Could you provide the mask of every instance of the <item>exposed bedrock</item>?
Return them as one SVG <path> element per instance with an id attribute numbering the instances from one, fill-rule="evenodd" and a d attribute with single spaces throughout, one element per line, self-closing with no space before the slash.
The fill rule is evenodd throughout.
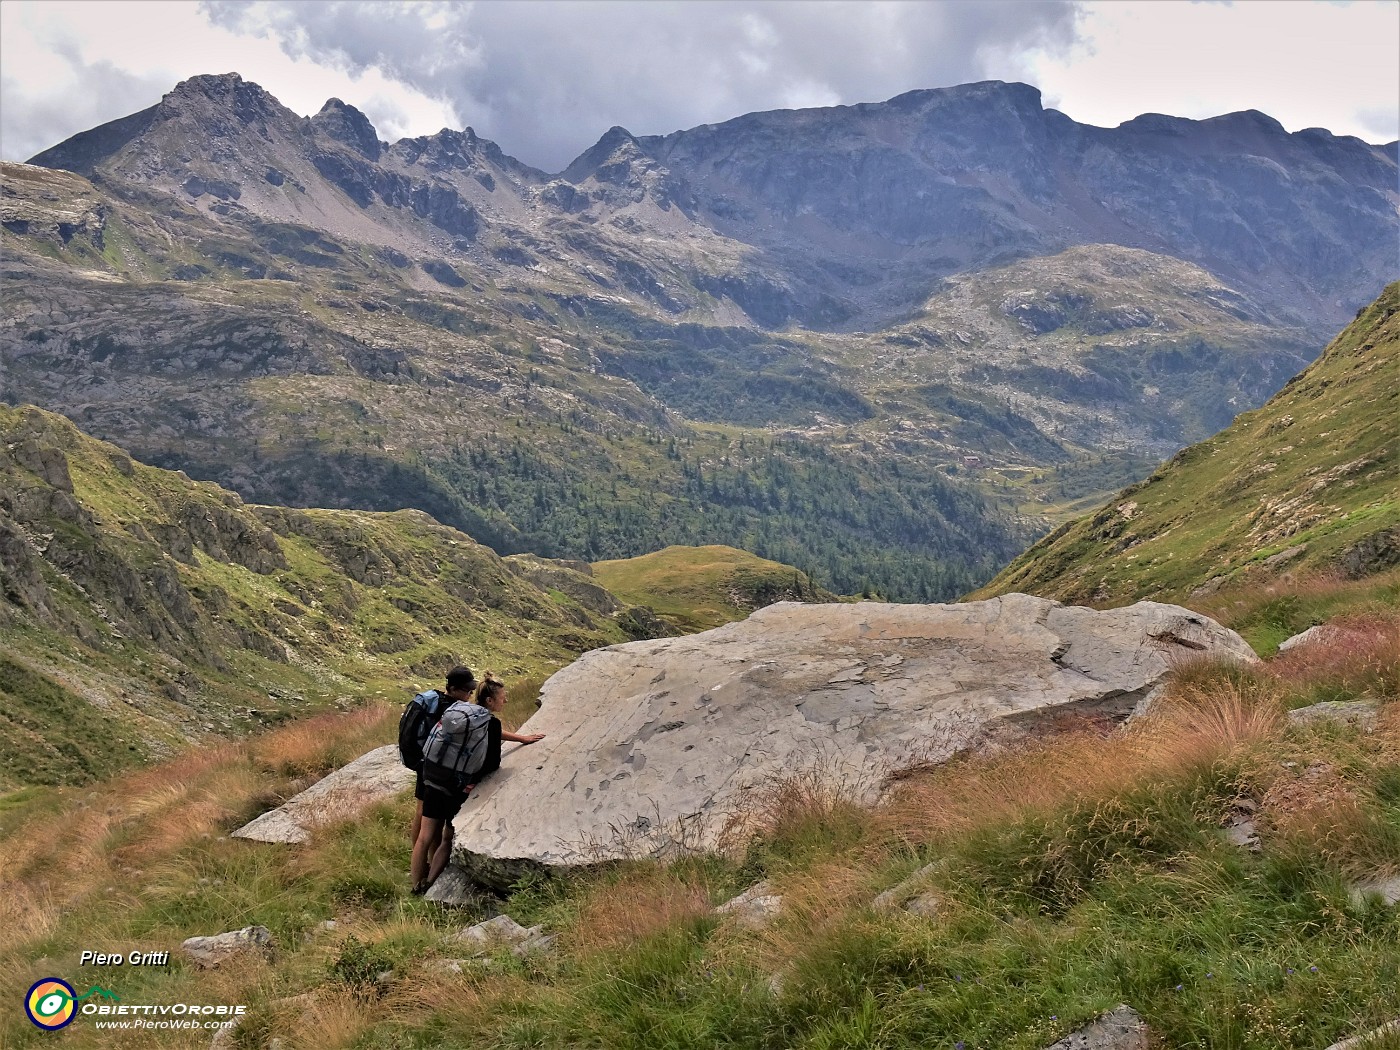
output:
<path id="1" fill-rule="evenodd" d="M 1208 655 L 1252 661 L 1256 655 L 1238 635 L 1185 608 L 1151 602 L 1103 612 L 1015 594 L 985 601 L 942 605 L 780 603 L 757 611 L 746 620 L 687 637 L 633 642 L 590 652 L 549 679 L 542 692 L 542 706 L 521 731 L 547 733 L 545 741 L 506 753 L 500 771 L 482 784 L 458 816 L 455 860 L 485 886 L 504 887 L 531 867 L 559 868 L 717 847 L 722 832 L 758 788 L 800 771 L 834 779 L 873 801 L 889 773 L 912 763 L 943 760 L 991 729 L 1067 709 L 1117 717 L 1130 715 L 1180 659 Z"/>

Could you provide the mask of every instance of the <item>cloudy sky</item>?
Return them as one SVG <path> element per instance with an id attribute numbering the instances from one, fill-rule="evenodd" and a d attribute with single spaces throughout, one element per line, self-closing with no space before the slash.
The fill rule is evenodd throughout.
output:
<path id="1" fill-rule="evenodd" d="M 664 133 L 759 110 L 878 101 L 908 90 L 990 79 L 1022 80 L 1042 88 L 1046 103 L 1082 122 L 1110 127 L 1145 111 L 1197 118 L 1248 108 L 1266 111 L 1292 130 L 1316 126 L 1382 143 L 1400 136 L 1400 0 L 1188 2 L 1181 0 L 1074 2 L 1070 0 L 810 0 L 567 0 L 324 2 L 317 0 L 5 0 L 0 5 L 0 159 L 21 160 L 81 130 L 150 106 L 181 79 L 195 74 L 237 72 L 261 84 L 297 113 L 310 114 L 334 95 L 364 110 L 386 140 L 469 126 L 528 164 L 559 171 L 613 124 L 640 134 Z"/>

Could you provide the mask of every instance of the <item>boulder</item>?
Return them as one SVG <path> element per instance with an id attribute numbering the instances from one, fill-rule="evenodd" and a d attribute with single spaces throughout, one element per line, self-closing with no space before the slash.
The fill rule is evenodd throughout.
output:
<path id="1" fill-rule="evenodd" d="M 762 927 L 779 913 L 782 903 L 782 895 L 774 893 L 766 880 L 756 884 L 748 890 L 715 908 L 718 914 L 731 916 L 742 925 L 757 929 Z"/>
<path id="2" fill-rule="evenodd" d="M 414 784 L 414 773 L 402 765 L 396 745 L 387 745 L 371 751 L 324 778 L 275 809 L 261 815 L 232 833 L 231 837 L 267 842 L 296 844 L 306 842 L 312 829 L 319 825 L 354 816 L 372 804 L 391 798 Z"/>
<path id="3" fill-rule="evenodd" d="M 216 968 L 234 957 L 251 953 L 264 953 L 270 950 L 272 943 L 271 931 L 262 926 L 250 926 L 242 929 L 209 936 L 198 936 L 189 938 L 182 942 L 181 949 L 198 967 L 206 969 Z"/>
<path id="4" fill-rule="evenodd" d="M 1102 612 L 1024 595 L 1010 595 L 979 602 L 939 605 L 778 603 L 737 622 L 688 637 L 627 643 L 589 652 L 545 682 L 541 708 L 521 730 L 548 734 L 544 742 L 507 753 L 499 772 L 482 783 L 456 820 L 455 860 L 483 884 L 503 889 L 527 871 L 712 849 L 757 788 L 797 773 L 819 776 L 866 801 L 875 800 L 890 773 L 913 764 L 944 760 L 996 726 L 1035 727 L 1042 718 L 1069 711 L 1126 718 L 1155 689 L 1176 661 L 1204 656 L 1253 661 L 1256 655 L 1238 635 L 1185 608 L 1149 602 Z"/>
<path id="5" fill-rule="evenodd" d="M 1375 730 L 1379 709 L 1377 703 L 1371 700 L 1353 701 L 1327 701 L 1288 711 L 1289 722 L 1296 725 L 1308 725 L 1326 722 L 1354 725 L 1366 732 Z"/>
<path id="6" fill-rule="evenodd" d="M 1147 1025 L 1139 1014 L 1128 1005 L 1121 1005 L 1102 1015 L 1084 1027 L 1051 1045 L 1045 1050 L 1146 1050 L 1153 1045 Z"/>
<path id="7" fill-rule="evenodd" d="M 476 956 L 486 955 L 501 947 L 508 947 L 515 956 L 522 958 L 533 951 L 548 951 L 553 945 L 555 937 L 545 934 L 540 926 L 524 928 L 508 915 L 502 914 L 462 930 L 448 939 L 456 944 L 467 947 Z"/>
<path id="8" fill-rule="evenodd" d="M 1365 1033 L 1342 1040 L 1329 1046 L 1326 1050 L 1364 1050 L 1369 1047 L 1373 1047 L 1377 1050 L 1382 1050 L 1383 1046 L 1391 1045 L 1388 1039 L 1400 1033 L 1400 1017 L 1381 1025 L 1375 1029 Z"/>
<path id="9" fill-rule="evenodd" d="M 1308 645 L 1328 640 L 1329 636 L 1337 633 L 1335 628 L 1325 625 L 1316 625 L 1292 636 L 1279 644 L 1278 652 L 1283 653 L 1301 645 Z"/>

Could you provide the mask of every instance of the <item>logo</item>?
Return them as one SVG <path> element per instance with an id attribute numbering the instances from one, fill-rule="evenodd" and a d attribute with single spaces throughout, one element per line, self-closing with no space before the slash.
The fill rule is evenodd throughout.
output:
<path id="1" fill-rule="evenodd" d="M 93 996 L 114 1001 L 120 1001 L 120 997 L 110 990 L 93 985 L 81 996 L 77 995 L 71 985 L 59 978 L 45 978 L 35 983 L 28 992 L 25 1003 L 27 1016 L 38 1027 L 45 1030 L 58 1030 L 70 1024 L 76 1015 L 76 1004 Z"/>
<path id="2" fill-rule="evenodd" d="M 75 1016 L 76 993 L 71 985 L 59 978 L 45 978 L 35 983 L 27 994 L 25 1004 L 27 1016 L 34 1025 L 44 1030 L 57 1030 L 65 1027 L 72 1022 Z"/>

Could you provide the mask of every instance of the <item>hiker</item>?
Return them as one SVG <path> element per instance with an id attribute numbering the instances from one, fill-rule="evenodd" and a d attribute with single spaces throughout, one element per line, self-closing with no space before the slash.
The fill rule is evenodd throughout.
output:
<path id="1" fill-rule="evenodd" d="M 411 861 L 412 893 L 421 895 L 436 880 L 450 859 L 453 836 L 452 822 L 470 792 L 480 780 L 500 767 L 502 740 L 527 745 L 544 738 L 544 734 L 523 735 L 504 731 L 497 715 L 507 702 L 505 683 L 488 673 L 471 701 L 454 694 L 454 703 L 443 712 L 423 749 L 422 777 L 423 783 L 422 818 Z"/>
<path id="2" fill-rule="evenodd" d="M 423 748 L 432 729 L 436 725 L 444 711 L 455 701 L 472 699 L 477 686 L 474 674 L 469 667 L 457 665 L 447 673 L 444 690 L 429 690 L 416 694 L 405 708 L 399 724 L 399 751 L 404 765 L 416 771 L 415 790 L 416 807 L 410 830 L 410 846 L 416 844 L 421 827 L 423 815 L 424 785 L 422 771 Z"/>

